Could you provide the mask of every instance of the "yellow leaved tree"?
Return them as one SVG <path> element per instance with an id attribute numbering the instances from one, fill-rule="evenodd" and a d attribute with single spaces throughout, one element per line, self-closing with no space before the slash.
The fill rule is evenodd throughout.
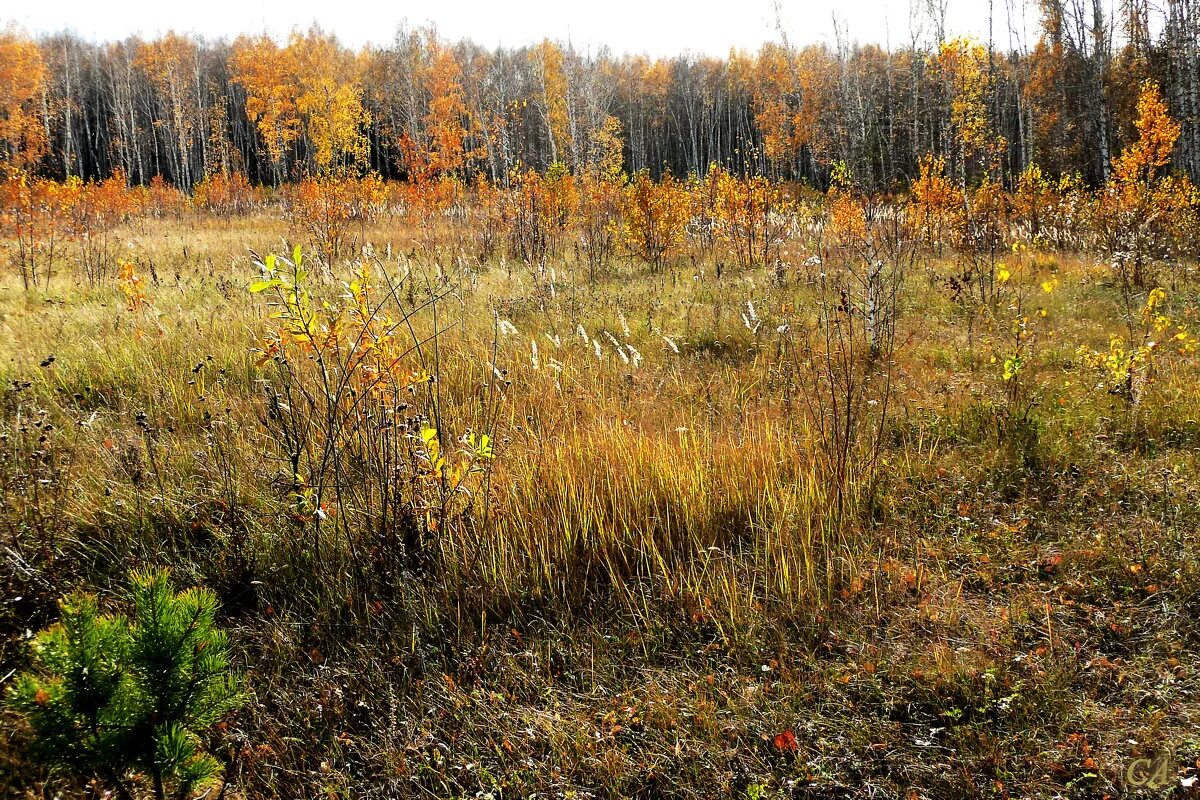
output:
<path id="1" fill-rule="evenodd" d="M 48 151 L 47 133 L 40 116 L 40 107 L 46 80 L 47 70 L 37 43 L 11 32 L 0 34 L 0 177 L 20 173 L 35 166 Z"/>

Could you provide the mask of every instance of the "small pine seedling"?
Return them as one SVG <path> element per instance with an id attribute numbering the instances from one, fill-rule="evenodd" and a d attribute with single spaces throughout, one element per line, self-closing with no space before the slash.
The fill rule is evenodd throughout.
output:
<path id="1" fill-rule="evenodd" d="M 203 747 L 200 734 L 241 703 L 237 678 L 229 667 L 227 635 L 215 627 L 216 597 L 209 589 L 195 588 L 175 593 L 167 571 L 145 571 L 131 574 L 134 617 L 101 613 L 95 595 L 77 593 L 60 601 L 61 621 L 38 635 L 34 643 L 34 669 L 19 676 L 9 693 L 10 706 L 28 719 L 33 732 L 32 755 L 58 770 L 108 783 L 122 800 L 132 800 L 138 787 L 148 784 L 157 800 L 185 800 L 221 779 L 221 766 Z"/>

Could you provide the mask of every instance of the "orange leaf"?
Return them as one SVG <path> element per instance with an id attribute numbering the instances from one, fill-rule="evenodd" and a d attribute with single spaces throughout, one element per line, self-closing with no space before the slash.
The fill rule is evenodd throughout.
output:
<path id="1" fill-rule="evenodd" d="M 799 747 L 795 734 L 792 730 L 786 730 L 775 735 L 772 741 L 774 747 L 781 752 L 785 752 L 794 753 L 798 751 Z"/>

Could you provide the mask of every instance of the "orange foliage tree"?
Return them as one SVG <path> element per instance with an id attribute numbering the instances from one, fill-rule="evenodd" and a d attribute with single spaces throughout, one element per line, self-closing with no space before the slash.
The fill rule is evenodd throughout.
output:
<path id="1" fill-rule="evenodd" d="M 283 179 L 284 157 L 300 135 L 300 119 L 291 78 L 295 70 L 294 52 L 288 48 L 281 48 L 269 37 L 263 36 L 256 38 L 241 37 L 233 44 L 230 65 L 233 81 L 242 87 L 246 95 L 245 106 L 247 115 L 262 141 L 278 185 Z"/>
<path id="2" fill-rule="evenodd" d="M 340 46 L 336 38 L 314 27 L 304 34 L 293 33 L 286 47 L 280 48 L 268 38 L 240 39 L 235 43 L 231 59 L 232 79 L 246 91 L 246 113 L 261 137 L 276 173 L 277 180 L 282 180 L 281 161 L 287 150 L 303 142 L 308 158 L 308 171 L 314 174 L 342 171 L 366 161 L 368 146 L 365 130 L 370 118 L 362 103 L 361 79 L 362 65 L 353 53 Z"/>
<path id="3" fill-rule="evenodd" d="M 838 74 L 830 54 L 823 46 L 812 46 L 796 52 L 778 45 L 770 44 L 763 47 L 754 66 L 753 101 L 756 122 L 762 132 L 764 155 L 780 174 L 790 175 L 803 152 L 807 151 L 813 164 L 828 157 L 828 138 L 820 123 L 835 112 L 832 76 Z"/>
<path id="4" fill-rule="evenodd" d="M 1007 146 L 1006 139 L 994 132 L 988 114 L 988 102 L 992 69 L 987 50 L 982 44 L 968 38 L 955 38 L 941 43 L 937 54 L 929 60 L 932 70 L 941 77 L 948 101 L 949 139 L 951 149 L 958 157 L 960 183 L 965 184 L 968 174 L 978 172 L 997 177 L 1002 157 Z"/>
<path id="5" fill-rule="evenodd" d="M 567 75 L 564 69 L 562 50 L 555 44 L 547 39 L 532 50 L 529 57 L 540 83 L 540 92 L 535 95 L 535 102 L 542 115 L 550 148 L 551 163 L 562 162 L 574 165 L 573 142 L 568 101 L 569 88 Z"/>
<path id="6" fill-rule="evenodd" d="M 149 79 L 161 106 L 160 118 L 163 122 L 165 149 L 169 155 L 174 182 L 186 190 L 192 186 L 197 176 L 193 174 L 192 152 L 198 141 L 203 138 L 202 121 L 199 115 L 200 103 L 199 87 L 196 79 L 199 50 L 195 40 L 170 32 L 152 42 L 140 43 L 137 51 L 136 64 Z"/>
<path id="7" fill-rule="evenodd" d="M 310 150 L 310 159 L 316 172 L 321 173 L 365 163 L 368 150 L 365 128 L 370 118 L 361 101 L 361 64 L 354 54 L 341 47 L 335 38 L 314 27 L 306 35 L 293 34 L 287 49 L 294 53 L 295 67 L 296 106 Z"/>
<path id="8" fill-rule="evenodd" d="M 462 70 L 452 51 L 435 40 L 430 44 L 434 51 L 425 76 L 425 80 L 429 97 L 427 114 L 425 118 L 426 138 L 424 142 L 410 142 L 408 146 L 409 173 L 420 179 L 430 175 L 446 175 L 461 176 L 480 154 L 471 143 L 471 137 L 476 131 L 477 121 L 467 106 L 462 79 Z"/>
<path id="9" fill-rule="evenodd" d="M 1147 268 L 1152 260 L 1169 254 L 1174 243 L 1171 233 L 1181 218 L 1189 214 L 1194 203 L 1195 190 L 1187 180 L 1164 174 L 1181 131 L 1180 125 L 1171 118 L 1157 83 L 1145 82 L 1142 87 L 1137 104 L 1136 128 L 1139 136 L 1114 161 L 1112 175 L 1098 206 L 1095 224 L 1103 247 L 1111 259 L 1125 288 L 1144 288 Z"/>
<path id="10" fill-rule="evenodd" d="M 47 71 L 39 48 L 36 43 L 9 32 L 0 34 L 0 177 L 25 171 L 35 166 L 47 152 L 48 145 L 45 127 L 41 120 L 39 107 L 43 96 Z"/>

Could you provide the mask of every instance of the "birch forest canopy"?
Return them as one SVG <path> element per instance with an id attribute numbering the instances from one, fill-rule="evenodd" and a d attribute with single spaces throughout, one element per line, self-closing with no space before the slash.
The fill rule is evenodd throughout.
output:
<path id="1" fill-rule="evenodd" d="M 132 184 L 147 184 L 157 176 L 186 191 L 209 175 L 242 173 L 253 183 L 275 186 L 318 174 L 378 172 L 383 178 L 404 180 L 445 174 L 502 183 L 514 168 L 586 170 L 619 148 L 624 171 L 702 175 L 714 162 L 733 172 L 827 185 L 832 164 L 842 162 L 860 185 L 883 191 L 907 185 L 927 153 L 945 159 L 948 171 L 967 181 L 991 170 L 1010 181 L 1033 163 L 1050 176 L 1077 175 L 1090 186 L 1105 182 L 1114 156 L 1133 139 L 1139 85 L 1156 82 L 1182 131 L 1172 157 L 1177 170 L 1200 180 L 1200 5 L 1192 0 L 1127 0 L 1111 15 L 1098 0 L 1042 0 L 1036 42 L 1013 49 L 945 34 L 943 9 L 922 14 L 908 43 L 888 49 L 875 44 L 806 45 L 765 43 L 757 53 L 731 52 L 726 59 L 684 55 L 665 59 L 583 52 L 549 40 L 535 46 L 489 50 L 467 41 L 445 41 L 432 29 L 399 29 L 390 45 L 352 51 L 316 26 L 281 43 L 264 36 L 211 41 L 170 33 L 156 39 L 95 43 L 67 33 L 32 39 L 13 29 L 0 36 L 0 153 L 4 169 L 97 180 L 121 174 Z M 989 139 L 986 158 L 972 140 Z"/>

